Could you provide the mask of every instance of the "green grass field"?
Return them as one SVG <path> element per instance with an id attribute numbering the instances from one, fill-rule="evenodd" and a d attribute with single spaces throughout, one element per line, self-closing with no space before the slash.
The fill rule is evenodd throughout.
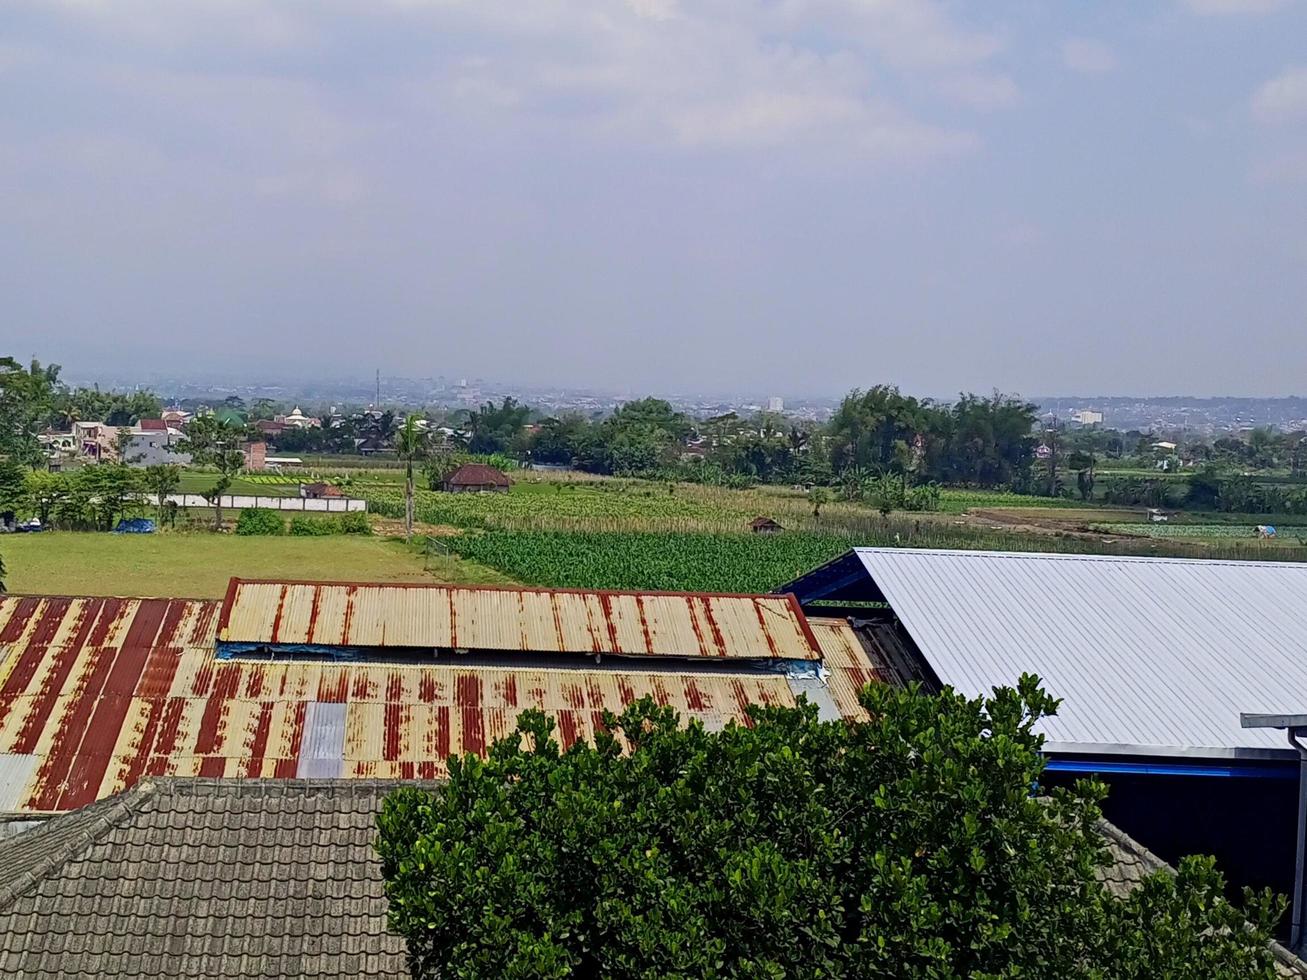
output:
<path id="1" fill-rule="evenodd" d="M 198 533 L 163 533 L 151 535 L 118 535 L 102 533 L 50 532 L 39 534 L 6 536 L 0 540 L 0 554 L 6 566 L 6 586 L 11 593 L 193 597 L 222 597 L 230 577 L 407 582 L 508 582 L 504 574 L 449 555 L 425 556 L 418 546 L 407 547 L 401 540 L 340 535 L 320 538 L 252 537 Z"/>

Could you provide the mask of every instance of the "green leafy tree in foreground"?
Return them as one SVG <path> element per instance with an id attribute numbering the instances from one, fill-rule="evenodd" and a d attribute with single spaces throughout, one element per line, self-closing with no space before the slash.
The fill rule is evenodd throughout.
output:
<path id="1" fill-rule="evenodd" d="M 604 722 L 608 731 L 561 752 L 543 713 L 524 712 L 515 735 L 492 746 L 488 759 L 451 757 L 449 784 L 433 793 L 406 787 L 388 797 L 378 820 L 391 927 L 406 938 L 413 977 L 801 978 L 1148 978 L 1271 979 L 1275 974 L 1266 937 L 1284 905 L 1268 895 L 1248 895 L 1242 909 L 1229 904 L 1211 862 L 1190 858 L 1175 877 L 1155 876 L 1126 901 L 1110 896 L 1095 877 L 1107 854 L 1095 829 L 1103 787 L 1088 782 L 1040 798 L 1030 792 L 1043 771 L 1036 723 L 1057 705 L 1028 677 L 984 700 L 877 686 L 863 692 L 869 723 L 820 722 L 815 706 L 753 709 L 751 727 L 732 725 L 715 734 L 646 699 Z"/>

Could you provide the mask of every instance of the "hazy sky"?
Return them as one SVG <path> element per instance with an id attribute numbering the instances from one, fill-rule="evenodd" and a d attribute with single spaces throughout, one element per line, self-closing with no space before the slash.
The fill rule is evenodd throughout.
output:
<path id="1" fill-rule="evenodd" d="M 7 0 L 0 4 L 0 351 L 60 361 L 80 374 L 105 369 L 287 372 L 475 376 L 644 390 L 724 389 L 819 394 L 885 381 L 928 395 L 959 391 L 1282 394 L 1307 392 L 1307 0 L 1132 0 L 929 3 L 903 0 L 315 0 L 300 3 Z"/>

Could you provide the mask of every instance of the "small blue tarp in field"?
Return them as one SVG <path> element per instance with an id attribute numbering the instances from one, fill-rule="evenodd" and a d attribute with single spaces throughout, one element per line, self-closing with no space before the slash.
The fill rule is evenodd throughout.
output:
<path id="1" fill-rule="evenodd" d="M 113 532 L 120 534 L 147 534 L 156 532 L 156 525 L 154 520 L 145 518 L 137 518 L 133 519 L 121 519 Z"/>

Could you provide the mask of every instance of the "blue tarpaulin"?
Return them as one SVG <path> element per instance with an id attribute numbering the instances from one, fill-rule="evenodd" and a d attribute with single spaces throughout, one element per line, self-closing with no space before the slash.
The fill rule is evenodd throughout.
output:
<path id="1" fill-rule="evenodd" d="M 155 520 L 144 518 L 136 518 L 134 519 L 123 519 L 119 521 L 113 533 L 142 534 L 153 533 L 157 530 Z"/>

